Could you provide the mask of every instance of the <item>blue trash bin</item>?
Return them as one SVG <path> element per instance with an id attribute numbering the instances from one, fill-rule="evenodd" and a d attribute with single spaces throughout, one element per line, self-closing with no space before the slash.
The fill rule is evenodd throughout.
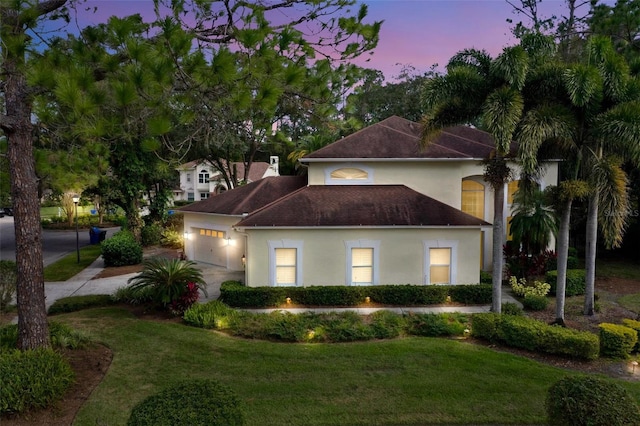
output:
<path id="1" fill-rule="evenodd" d="M 100 242 L 104 240 L 104 234 L 106 234 L 106 231 L 103 231 L 99 228 L 95 227 L 91 227 L 89 231 L 90 235 L 90 244 L 93 245 L 99 244 Z"/>

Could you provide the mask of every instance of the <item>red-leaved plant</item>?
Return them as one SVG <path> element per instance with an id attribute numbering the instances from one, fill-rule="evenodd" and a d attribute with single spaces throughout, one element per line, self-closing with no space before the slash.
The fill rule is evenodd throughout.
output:
<path id="1" fill-rule="evenodd" d="M 186 287 L 182 295 L 177 299 L 172 301 L 169 307 L 171 312 L 175 315 L 182 315 L 190 307 L 199 300 L 200 293 L 198 285 L 190 281 L 186 286 Z"/>

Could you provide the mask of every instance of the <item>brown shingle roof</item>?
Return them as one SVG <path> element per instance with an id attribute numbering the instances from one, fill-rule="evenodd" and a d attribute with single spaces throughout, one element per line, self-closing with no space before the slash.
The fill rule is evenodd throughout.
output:
<path id="1" fill-rule="evenodd" d="M 403 185 L 352 185 L 330 186 L 316 185 L 305 187 L 255 212 L 239 222 L 237 226 L 246 227 L 319 227 L 364 226 L 488 226 L 488 223 L 413 190 Z"/>
<path id="2" fill-rule="evenodd" d="M 212 213 L 230 215 L 241 215 L 245 213 L 250 213 L 306 185 L 307 181 L 306 176 L 278 176 L 276 177 L 268 177 L 211 197 L 205 200 L 185 206 L 175 210 L 185 212 Z"/>
<path id="3" fill-rule="evenodd" d="M 422 129 L 420 124 L 396 116 L 392 116 L 378 123 L 372 125 L 318 150 L 309 154 L 299 161 L 304 162 L 308 159 L 336 159 L 340 158 L 349 159 L 413 158 L 436 159 L 452 158 L 467 159 L 481 159 L 488 158 L 494 148 L 494 142 L 490 134 L 468 126 L 460 126 L 444 129 L 436 139 L 427 147 L 423 149 L 420 143 Z"/>

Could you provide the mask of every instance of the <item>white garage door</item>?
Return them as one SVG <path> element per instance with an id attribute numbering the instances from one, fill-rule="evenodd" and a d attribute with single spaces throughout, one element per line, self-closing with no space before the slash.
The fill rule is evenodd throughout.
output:
<path id="1" fill-rule="evenodd" d="M 194 244 L 194 257 L 196 261 L 220 266 L 227 267 L 227 242 L 225 233 L 226 232 L 208 229 L 195 229 L 194 235 L 195 239 Z"/>

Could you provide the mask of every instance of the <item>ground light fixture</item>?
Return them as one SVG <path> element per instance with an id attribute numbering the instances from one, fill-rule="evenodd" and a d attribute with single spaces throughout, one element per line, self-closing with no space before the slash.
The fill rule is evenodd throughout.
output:
<path id="1" fill-rule="evenodd" d="M 80 198 L 78 195 L 74 195 L 72 199 L 75 206 L 75 217 L 76 239 L 76 245 L 77 259 L 77 263 L 80 263 L 79 239 L 78 218 L 78 205 Z"/>

